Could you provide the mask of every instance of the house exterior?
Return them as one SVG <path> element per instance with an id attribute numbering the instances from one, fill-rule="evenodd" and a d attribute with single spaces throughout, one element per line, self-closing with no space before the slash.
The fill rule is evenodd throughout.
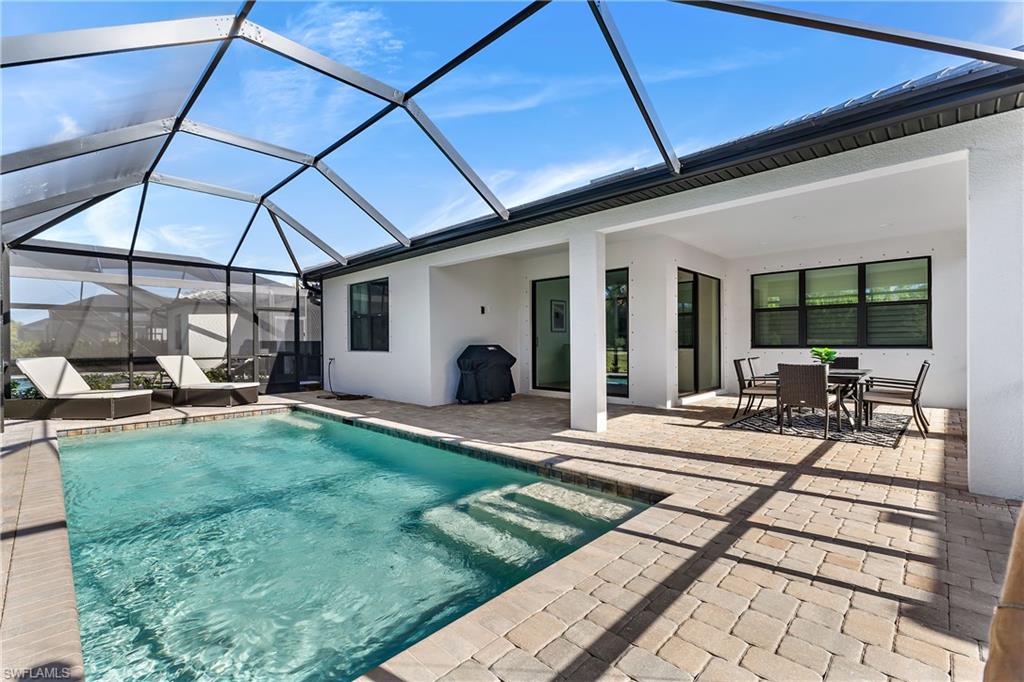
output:
<path id="1" fill-rule="evenodd" d="M 830 345 L 882 376 L 915 377 L 923 361 L 932 363 L 923 396 L 924 405 L 968 409 L 970 490 L 980 493 L 1024 498 L 1024 108 L 1019 70 L 973 65 L 870 96 L 683 159 L 681 175 L 645 169 L 523 207 L 516 221 L 478 221 L 413 240 L 411 248 L 382 249 L 306 275 L 322 281 L 324 362 L 335 390 L 431 406 L 453 402 L 459 376 L 454 359 L 470 343 L 499 343 L 519 359 L 513 371 L 519 392 L 568 398 L 573 429 L 604 430 L 609 402 L 664 408 L 707 393 L 736 393 L 732 359 L 757 356 L 764 370 L 780 362 L 810 362 L 809 346 Z"/>

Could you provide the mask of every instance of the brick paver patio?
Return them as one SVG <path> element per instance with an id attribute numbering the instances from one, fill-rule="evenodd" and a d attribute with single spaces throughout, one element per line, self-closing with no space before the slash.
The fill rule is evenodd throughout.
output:
<path id="1" fill-rule="evenodd" d="M 569 430 L 567 401 L 529 396 L 491 405 L 425 408 L 373 400 L 346 402 L 316 400 L 315 394 L 295 394 L 293 398 L 439 438 L 460 441 L 549 467 L 662 493 L 663 501 L 366 674 L 371 680 L 692 680 L 933 680 L 980 680 L 989 618 L 1002 577 L 1018 504 L 967 493 L 964 412 L 928 410 L 933 435 L 926 442 L 913 430 L 893 449 L 720 428 L 731 416 L 733 400 L 720 399 L 668 411 L 610 405 L 609 431 L 600 435 Z M 5 454 L 5 524 L 14 486 L 8 486 L 10 465 Z M 10 633 L 11 603 L 5 604 L 2 628 Z M 5 525 L 4 562 L 11 561 Z"/>

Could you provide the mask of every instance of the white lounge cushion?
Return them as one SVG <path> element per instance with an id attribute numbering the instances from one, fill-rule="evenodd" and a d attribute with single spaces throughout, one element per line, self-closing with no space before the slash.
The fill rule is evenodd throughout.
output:
<path id="1" fill-rule="evenodd" d="M 73 394 L 91 391 L 90 387 L 81 376 L 64 357 L 41 357 L 37 358 L 22 358 L 15 361 L 17 366 L 29 379 L 38 391 L 46 398 L 53 398 L 60 394 Z"/>
<path id="2" fill-rule="evenodd" d="M 15 361 L 17 366 L 30 380 L 38 391 L 47 399 L 74 399 L 119 398 L 148 395 L 153 392 L 147 389 L 129 390 L 93 390 L 64 357 L 44 357 L 19 359 Z"/>
<path id="3" fill-rule="evenodd" d="M 92 390 L 79 393 L 59 394 L 53 397 L 59 399 L 107 399 L 136 397 L 145 395 L 149 395 L 153 392 L 148 389 L 137 389 L 133 390 Z"/>
<path id="4" fill-rule="evenodd" d="M 196 388 L 207 386 L 211 383 L 204 372 L 192 357 L 185 355 L 175 355 L 173 356 L 157 356 L 156 360 L 175 386 L 179 387 Z"/>
<path id="5" fill-rule="evenodd" d="M 258 382 L 207 382 L 207 383 L 179 386 L 179 388 L 190 389 L 203 389 L 226 390 L 236 390 L 256 387 L 260 386 Z"/>

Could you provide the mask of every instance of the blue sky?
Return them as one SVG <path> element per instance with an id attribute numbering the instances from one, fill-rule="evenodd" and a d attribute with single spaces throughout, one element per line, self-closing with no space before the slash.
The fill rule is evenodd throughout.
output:
<path id="1" fill-rule="evenodd" d="M 584 2 L 555 2 L 417 97 L 419 103 L 508 207 L 582 185 L 599 176 L 659 162 L 657 152 Z M 682 155 L 960 62 L 960 58 L 750 19 L 666 2 L 613 2 L 612 11 L 675 148 Z M 213 50 L 211 46 L 189 46 L 6 69 L 3 73 L 3 151 L 8 152 L 80 135 L 174 115 Z M 406 89 L 519 9 L 523 3 L 489 2 L 288 3 L 259 1 L 249 19 L 401 89 Z M 381 107 L 379 100 L 239 40 L 230 49 L 189 118 L 311 153 L 318 152 Z M 483 203 L 403 112 L 397 111 L 327 158 L 327 162 L 407 234 L 420 234 L 488 213 Z M 1008 47 L 1024 43 L 1024 2 L 815 2 L 785 4 L 813 11 Z M 230 200 L 152 186 L 138 247 L 227 261 L 252 207 Z M 234 12 L 237 3 L 185 2 L 77 3 L 3 2 L 2 33 L 8 35 Z M 313 171 L 272 199 L 346 255 L 390 243 L 390 238 Z M 294 169 L 293 164 L 179 134 L 158 170 L 260 194 Z M 140 192 L 127 190 L 46 233 L 46 237 L 123 247 L 129 242 Z M 53 176 L 69 189 L 101 172 L 130 169 L 151 150 L 142 144 L 66 162 Z M 261 213 L 236 262 L 242 265 L 290 269 L 270 220 Z M 324 255 L 293 232 L 288 235 L 304 266 L 323 261 Z M 6 175 L 5 203 L 13 192 L 31 191 L 33 176 Z"/>

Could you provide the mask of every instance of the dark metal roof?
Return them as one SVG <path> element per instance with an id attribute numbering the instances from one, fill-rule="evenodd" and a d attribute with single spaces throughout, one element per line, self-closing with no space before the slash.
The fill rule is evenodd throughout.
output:
<path id="1" fill-rule="evenodd" d="M 507 222 L 491 216 L 478 219 L 411 239 L 411 247 L 389 246 L 351 257 L 345 266 L 332 265 L 313 269 L 305 275 L 311 280 L 338 276 L 572 218 L 746 176 L 1024 107 L 1024 69 L 973 61 L 860 97 L 681 158 L 682 173 L 673 175 L 664 165 L 620 173 L 598 182 L 513 209 Z"/>

